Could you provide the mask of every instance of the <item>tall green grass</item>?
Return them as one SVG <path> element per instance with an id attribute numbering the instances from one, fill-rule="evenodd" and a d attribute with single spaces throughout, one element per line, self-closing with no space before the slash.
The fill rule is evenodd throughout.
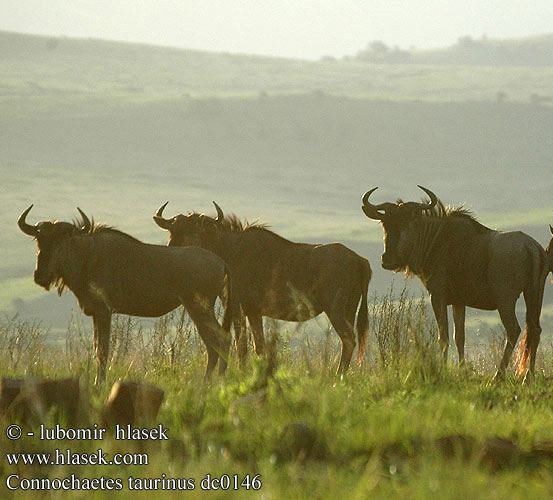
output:
<path id="1" fill-rule="evenodd" d="M 169 429 L 169 442 L 123 442 L 114 440 L 112 430 L 103 442 L 42 442 L 28 436 L 13 442 L 0 433 L 1 451 L 41 451 L 70 448 L 74 452 L 92 452 L 101 447 L 105 453 L 145 451 L 151 462 L 146 466 L 8 466 L 4 456 L 0 456 L 0 476 L 18 473 L 23 477 L 65 477 L 74 472 L 79 477 L 122 477 L 126 488 L 120 492 L 91 492 L 90 498 L 136 497 L 138 493 L 127 490 L 126 478 L 194 477 L 196 490 L 184 492 L 157 491 L 163 498 L 202 497 L 259 498 L 439 498 L 546 498 L 553 492 L 551 455 L 537 452 L 553 441 L 553 390 L 550 383 L 551 346 L 540 346 L 539 370 L 534 383 L 523 385 L 511 375 L 500 385 L 491 381 L 501 334 L 477 354 L 471 346 L 466 346 L 471 362 L 461 371 L 453 360 L 443 365 L 436 346 L 434 322 L 423 299 L 392 291 L 380 297 L 374 297 L 370 304 L 370 340 L 365 360 L 342 377 L 335 374 L 339 356 L 337 337 L 325 324 L 319 333 L 301 326 L 298 332 L 273 322 L 267 323 L 268 358 L 251 357 L 241 368 L 233 351 L 227 375 L 206 382 L 202 379 L 207 356 L 192 326 L 180 310 L 159 320 L 149 329 L 126 317 L 114 317 L 107 383 L 96 391 L 91 385 L 95 370 L 90 332 L 77 315 L 67 329 L 65 344 L 55 349 L 44 342 L 44 331 L 38 324 L 5 318 L 0 324 L 0 373 L 4 376 L 80 377 L 92 396 L 87 425 L 97 421 L 112 382 L 120 378 L 159 384 L 167 393 L 157 421 Z M 199 482 L 209 473 L 213 478 L 224 474 L 261 475 L 262 488 L 258 491 L 202 491 Z M 504 439 L 516 450 L 502 463 L 489 458 L 492 437 Z M 37 492 L 21 493 L 17 498 L 32 498 Z M 45 423 L 53 426 L 57 421 L 52 414 Z M 65 498 L 69 496 L 54 492 L 51 498 Z M 3 427 L 13 422 L 3 419 Z"/>

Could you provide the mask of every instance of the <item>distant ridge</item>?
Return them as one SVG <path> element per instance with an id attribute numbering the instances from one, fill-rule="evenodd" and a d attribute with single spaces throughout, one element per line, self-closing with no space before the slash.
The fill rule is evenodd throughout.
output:
<path id="1" fill-rule="evenodd" d="M 553 101 L 551 90 L 553 59 L 553 34 L 518 40 L 497 40 L 461 38 L 454 47 L 425 51 L 406 51 L 388 47 L 381 42 L 373 42 L 356 56 L 339 58 L 324 57 L 317 61 L 218 52 L 212 52 L 98 39 L 35 35 L 0 31 L 0 97 L 3 101 L 3 112 L 16 116 L 25 113 L 49 112 L 54 109 L 75 112 L 81 106 L 98 109 L 99 100 L 108 106 L 180 99 L 231 98 L 263 99 L 275 96 L 308 95 L 315 99 L 328 95 L 358 99 L 402 101 L 461 101 L 528 102 L 549 106 Z"/>
<path id="2" fill-rule="evenodd" d="M 394 64 L 445 65 L 510 66 L 553 66 L 553 34 L 546 34 L 537 36 L 513 39 L 488 39 L 487 37 L 475 38 L 468 36 L 460 37 L 455 45 L 450 47 L 428 50 L 403 50 L 396 47 L 392 48 L 380 41 L 370 42 L 365 49 L 359 51 L 355 58 L 365 62 Z"/>
<path id="3" fill-rule="evenodd" d="M 422 50 L 414 49 L 402 49 L 396 46 L 389 46 L 384 42 L 376 40 L 370 42 L 354 56 L 343 56 L 342 61 L 353 60 L 381 64 L 455 65 L 498 66 L 553 66 L 553 33 L 529 37 L 506 39 L 494 39 L 485 37 L 475 38 L 468 36 L 459 37 L 456 43 L 449 47 Z M 29 34 L 0 30 L 0 47 L 3 57 L 10 57 L 41 48 L 54 50 L 63 46 L 103 50 L 110 48 L 117 52 L 133 50 L 155 53 L 196 56 L 203 58 L 224 56 L 243 60 L 274 61 L 292 61 L 308 64 L 317 62 L 291 58 L 238 53 L 217 52 L 160 45 L 95 38 L 81 38 L 50 35 Z M 331 57 L 321 57 L 322 60 L 337 60 Z"/>
<path id="4" fill-rule="evenodd" d="M 179 54 L 186 54 L 204 57 L 225 55 L 237 58 L 267 60 L 293 60 L 295 59 L 281 57 L 238 53 L 218 52 L 204 50 L 136 42 L 115 40 L 91 37 L 70 37 L 63 35 L 49 35 L 24 33 L 0 30 L 0 50 L 10 49 L 8 53 L 2 51 L 2 56 L 13 56 L 15 51 L 26 51 L 45 48 L 51 50 L 55 50 L 64 46 L 72 48 L 94 47 L 101 51 L 109 47 L 115 50 L 125 51 L 134 50 Z"/>

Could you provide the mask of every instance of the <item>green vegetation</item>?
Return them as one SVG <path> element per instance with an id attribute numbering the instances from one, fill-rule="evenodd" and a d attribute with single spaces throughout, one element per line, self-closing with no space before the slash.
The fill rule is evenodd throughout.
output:
<path id="1" fill-rule="evenodd" d="M 527 102 L 534 96 L 551 97 L 552 62 L 550 56 L 553 43 L 549 37 L 533 44 L 498 42 L 473 41 L 469 51 L 464 45 L 457 51 L 450 49 L 429 54 L 416 52 L 409 60 L 388 64 L 392 50 L 376 51 L 378 58 L 365 62 L 362 51 L 357 58 L 325 59 L 316 62 L 288 59 L 205 52 L 94 40 L 44 37 L 0 32 L 0 47 L 4 61 L 0 69 L 0 104 L 11 116 L 49 114 L 62 108 L 65 113 L 75 113 L 82 109 L 95 114 L 99 104 L 115 108 L 132 104 L 171 99 L 211 97 L 226 98 L 250 98 L 311 93 L 321 93 L 365 99 L 451 101 L 509 100 Z M 492 44 L 505 46 L 504 54 L 511 54 L 511 59 L 486 65 L 481 61 L 473 62 L 467 55 Z M 528 58 L 533 49 L 547 55 L 546 60 Z M 513 65 L 513 61 L 522 60 L 523 54 L 532 66 L 531 71 L 523 64 Z"/>
<path id="2" fill-rule="evenodd" d="M 512 65 L 530 50 L 523 42 L 460 41 L 459 46 L 430 54 L 415 53 L 410 60 L 369 62 L 356 58 L 314 62 L 199 52 L 101 41 L 29 36 L 0 32 L 0 170 L 2 201 L 0 205 L 0 311 L 11 311 L 0 323 L 1 376 L 80 377 L 89 388 L 95 369 L 89 319 L 76 312 L 70 293 L 61 299 L 40 289 L 32 280 L 36 249 L 33 241 L 20 232 L 15 221 L 32 202 L 34 219 L 72 220 L 79 205 L 88 215 L 149 242 L 166 244 L 168 236 L 155 226 L 150 216 L 168 199 L 167 214 L 214 210 L 210 200 L 216 200 L 226 212 L 268 223 L 277 233 L 297 241 L 320 242 L 341 241 L 369 259 L 373 268 L 370 343 L 365 363 L 339 380 L 334 374 L 339 352 L 336 337 L 325 324 L 275 325 L 271 362 L 254 358 L 240 369 L 233 354 L 227 376 L 202 383 L 205 355 L 191 327 L 176 313 L 149 324 L 122 317 L 114 319 L 109 382 L 97 392 L 91 388 L 90 422 L 95 421 L 112 383 L 120 377 L 158 384 L 167 392 L 158 420 L 170 430 L 171 440 L 160 445 L 122 445 L 111 438 L 101 442 L 42 443 L 27 437 L 12 443 L 0 432 L 0 449 L 29 452 L 71 447 L 73 451 L 148 452 L 149 466 L 20 467 L 26 477 L 64 477 L 75 471 L 80 477 L 192 477 L 261 474 L 261 491 L 213 492 L 211 496 L 243 498 L 548 498 L 553 494 L 551 447 L 553 428 L 550 376 L 553 370 L 551 284 L 546 285 L 538 375 L 527 387 L 511 377 L 500 386 L 490 383 L 503 340 L 497 314 L 468 311 L 467 369 L 441 364 L 435 351 L 434 320 L 422 301 L 382 293 L 404 279 L 380 268 L 382 229 L 360 213 L 360 196 L 369 187 L 380 186 L 374 200 L 419 199 L 416 183 L 430 187 L 446 204 L 467 204 L 486 225 L 503 230 L 523 229 L 545 245 L 552 220 L 553 111 L 550 102 L 553 74 L 550 37 L 534 41 L 541 47 L 529 67 Z M 0 460 L 2 478 L 16 470 Z M 193 499 L 206 494 L 198 488 L 185 494 Z M 407 285 L 418 295 L 422 290 L 415 280 Z M 501 56 L 483 64 L 492 51 Z M 518 58 L 501 62 L 509 51 Z M 44 423 L 60 423 L 55 414 Z M 499 446 L 505 459 L 496 461 Z M 127 490 L 119 498 L 138 495 Z"/>
<path id="3" fill-rule="evenodd" d="M 360 197 L 367 187 L 379 185 L 377 200 L 418 199 L 417 183 L 428 186 L 450 205 L 467 204 L 486 225 L 503 230 L 523 229 L 545 245 L 548 240 L 553 182 L 549 173 L 553 156 L 553 111 L 546 101 L 532 99 L 532 94 L 549 95 L 553 75 L 551 67 L 377 64 L 348 59 L 315 62 L 200 52 L 103 41 L 40 37 L 0 32 L 3 63 L 0 67 L 0 177 L 2 181 L 0 268 L 0 311 L 19 311 L 30 319 L 38 317 L 58 332 L 66 327 L 71 306 L 42 291 L 31 281 L 35 258 L 35 245 L 18 230 L 15 222 L 22 211 L 33 202 L 36 219 L 72 220 L 78 206 L 91 216 L 149 242 L 166 244 L 166 236 L 151 222 L 151 214 L 168 199 L 168 212 L 211 211 L 214 198 L 226 212 L 251 220 L 259 218 L 282 236 L 298 241 L 319 242 L 341 241 L 370 260 L 374 272 L 371 290 L 387 290 L 393 275 L 380 269 L 382 230 L 359 211 Z M 497 314 L 481 316 L 487 322 L 497 323 Z M 552 308 L 547 286 L 546 307 Z M 415 280 L 409 285 L 420 290 Z"/>
<path id="4" fill-rule="evenodd" d="M 202 377 L 206 357 L 191 327 L 178 312 L 160 320 L 148 331 L 129 318 L 120 317 L 114 322 L 109 381 L 97 392 L 91 388 L 92 408 L 86 415 L 88 426 L 98 421 L 98 413 L 112 383 L 119 378 L 145 381 L 161 386 L 167 394 L 157 421 L 169 430 L 169 442 L 117 442 L 111 427 L 105 440 L 48 442 L 26 437 L 10 442 L 2 432 L 0 444 L 4 452 L 43 452 L 69 448 L 75 453 L 91 453 L 100 448 L 111 457 L 115 453 L 148 453 L 148 466 L 10 466 L 2 458 L 2 477 L 16 472 L 22 477 L 103 477 L 122 478 L 126 488 L 117 497 L 135 497 L 126 484 L 128 476 L 143 478 L 195 478 L 196 489 L 185 494 L 200 499 L 207 493 L 199 488 L 200 480 L 206 476 L 261 474 L 261 491 L 211 492 L 212 496 L 231 498 L 393 498 L 427 498 L 431 495 L 441 498 L 544 498 L 553 494 L 552 469 L 553 412 L 550 403 L 553 396 L 548 377 L 553 360 L 550 346 L 540 346 L 537 380 L 525 386 L 511 376 L 504 384 L 492 384 L 491 378 L 501 347 L 496 341 L 476 349 L 469 346 L 470 361 L 466 370 L 440 364 L 434 333 L 424 303 L 403 293 L 397 297 L 388 295 L 372 301 L 370 343 L 365 361 L 341 379 L 334 374 L 340 352 L 334 335 L 305 336 L 272 328 L 269 361 L 255 357 L 240 369 L 233 354 L 227 375 L 204 384 Z M 0 358 L 5 376 L 80 376 L 84 385 L 91 384 L 94 371 L 90 335 L 76 317 L 62 345 L 55 349 L 43 343 L 41 327 L 16 320 L 3 323 L 0 330 Z M 114 492 L 98 491 L 91 498 L 112 498 Z M 44 423 L 52 427 L 61 420 L 53 413 Z M 164 498 L 180 497 L 183 493 L 164 491 Z M 34 498 L 34 491 L 16 498 Z"/>

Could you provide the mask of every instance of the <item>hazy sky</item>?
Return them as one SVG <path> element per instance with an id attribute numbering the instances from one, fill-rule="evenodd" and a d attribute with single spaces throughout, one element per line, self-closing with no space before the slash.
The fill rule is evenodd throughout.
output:
<path id="1" fill-rule="evenodd" d="M 324 55 L 342 56 L 355 53 L 373 40 L 381 40 L 390 46 L 426 48 L 452 45 L 461 36 L 508 38 L 553 32 L 553 0 L 529 0 L 525 2 L 514 0 L 238 0 L 0 0 L 0 29 L 30 33 L 111 39 L 207 50 L 274 55 L 314 59 Z"/>

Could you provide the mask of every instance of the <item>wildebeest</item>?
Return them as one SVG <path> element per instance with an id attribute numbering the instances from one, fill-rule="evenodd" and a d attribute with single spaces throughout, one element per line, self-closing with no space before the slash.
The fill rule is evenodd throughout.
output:
<path id="1" fill-rule="evenodd" d="M 449 344 L 447 306 L 453 305 L 454 333 L 460 364 L 464 363 L 465 321 L 465 306 L 488 310 L 498 310 L 507 335 L 503 356 L 496 374 L 497 380 L 503 377 L 520 332 L 520 327 L 515 314 L 515 303 L 522 292 L 526 303 L 526 328 L 521 345 L 518 374 L 528 374 L 528 357 L 530 361 L 530 373 L 534 372 L 535 358 L 541 331 L 539 322 L 545 283 L 549 268 L 545 251 L 533 238 L 521 232 L 501 232 L 490 229 L 479 223 L 469 211 L 463 208 L 447 209 L 431 190 L 418 186 L 431 198 L 421 203 L 413 202 L 382 203 L 374 206 L 368 198 L 377 188 L 367 191 L 362 198 L 362 210 L 368 218 L 381 221 L 384 233 L 384 251 L 381 264 L 385 269 L 404 272 L 418 276 L 430 294 L 432 307 L 437 321 L 440 345 L 446 358 Z"/>
<path id="2" fill-rule="evenodd" d="M 546 249 L 546 252 L 548 256 L 549 260 L 550 267 L 550 271 L 553 272 L 553 237 L 552 237 Z M 553 226 L 549 226 L 551 234 L 553 236 Z M 552 280 L 553 282 L 553 277 Z"/>
<path id="3" fill-rule="evenodd" d="M 33 204 L 19 217 L 18 224 L 23 233 L 36 238 L 38 250 L 34 281 L 47 290 L 52 286 L 57 286 L 60 295 L 66 286 L 74 293 L 83 312 L 93 318 L 95 347 L 98 363 L 96 384 L 104 380 L 109 347 L 110 326 L 112 312 L 145 317 L 158 317 L 173 310 L 182 304 L 187 310 L 207 348 L 208 356 L 206 376 L 210 375 L 220 357 L 219 372 L 225 372 L 226 358 L 230 345 L 231 295 L 228 266 L 212 252 L 199 248 L 174 248 L 143 243 L 131 236 L 108 226 L 95 224 L 79 209 L 81 219 L 73 223 L 43 221 L 31 226 L 25 220 Z M 228 297 L 222 327 L 215 318 L 214 307 L 217 295 Z"/>
<path id="4" fill-rule="evenodd" d="M 218 217 L 213 218 L 203 214 L 178 215 L 166 220 L 162 215 L 166 202 L 153 218 L 161 228 L 170 231 L 168 246 L 196 245 L 212 251 L 222 258 L 229 266 L 232 274 L 234 305 L 240 304 L 250 324 L 254 338 L 256 353 L 261 354 L 264 350 L 262 316 L 289 321 L 304 321 L 314 317 L 324 311 L 340 337 L 342 346 L 339 373 L 347 370 L 355 347 L 354 323 L 357 308 L 360 301 L 357 317 L 357 333 L 359 348 L 359 363 L 363 356 L 368 326 L 367 292 L 371 274 L 369 262 L 340 243 L 322 244 L 318 245 L 292 242 L 274 233 L 262 225 L 243 223 L 234 215 L 225 217 L 219 206 L 214 202 Z M 239 356 L 242 360 L 246 353 L 246 336 L 240 333 L 239 308 L 235 306 L 234 321 Z"/>

